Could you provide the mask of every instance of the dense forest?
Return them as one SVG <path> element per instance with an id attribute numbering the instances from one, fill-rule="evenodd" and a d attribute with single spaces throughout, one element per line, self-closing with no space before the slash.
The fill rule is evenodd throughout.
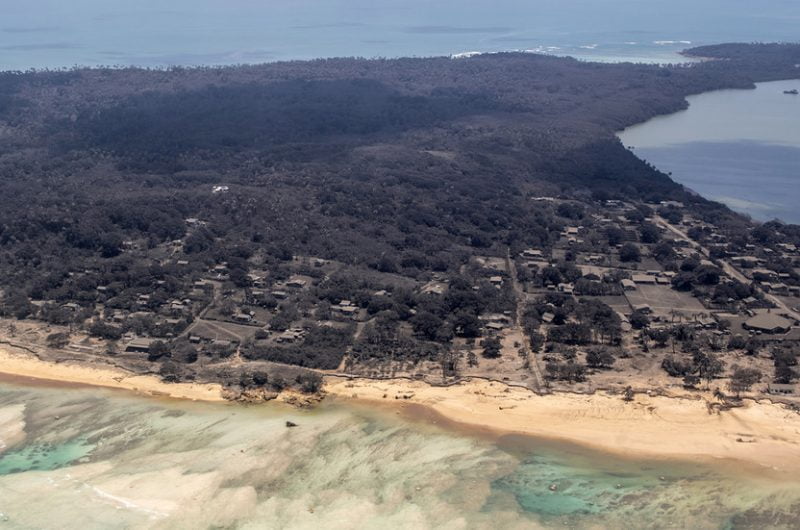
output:
<path id="1" fill-rule="evenodd" d="M 624 198 L 644 202 L 681 201 L 702 218 L 735 230 L 749 221 L 689 192 L 624 148 L 614 134 L 621 128 L 686 107 L 685 96 L 714 89 L 752 87 L 754 82 L 800 77 L 800 45 L 781 45 L 720 45 L 689 50 L 687 54 L 712 59 L 687 65 L 599 64 L 542 55 L 514 53 L 475 56 L 467 59 L 433 58 L 383 60 L 339 59 L 216 68 L 129 69 L 89 69 L 0 73 L 0 285 L 5 315 L 25 316 L 34 312 L 33 302 L 78 302 L 90 314 L 98 286 L 118 293 L 109 306 L 129 307 L 128 299 L 149 291 L 175 297 L 209 268 L 224 262 L 243 288 L 254 261 L 275 275 L 292 256 L 309 256 L 424 282 L 439 274 L 457 274 L 474 253 L 501 256 L 533 246 L 546 248 L 578 213 L 544 208 L 531 198 L 554 195 L 589 202 Z M 176 239 L 182 242 L 180 254 L 190 265 L 180 271 L 161 247 Z M 253 348 L 246 355 L 292 362 L 292 352 Z M 425 312 L 446 322 L 449 309 L 444 305 Z M 319 333 L 321 343 L 338 347 L 338 338 Z"/>

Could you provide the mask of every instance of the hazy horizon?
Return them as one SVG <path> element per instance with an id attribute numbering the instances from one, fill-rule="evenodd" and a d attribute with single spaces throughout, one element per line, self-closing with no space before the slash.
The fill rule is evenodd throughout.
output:
<path id="1" fill-rule="evenodd" d="M 0 27 L 0 70 L 109 65 L 129 66 L 215 65 L 340 56 L 388 57 L 446 55 L 474 51 L 534 50 L 595 60 L 680 61 L 677 52 L 689 46 L 732 41 L 799 41 L 800 4 L 783 0 L 768 3 L 754 16 L 751 2 L 712 0 L 700 4 L 683 0 L 649 2 L 643 10 L 641 0 L 597 2 L 582 0 L 502 0 L 495 2 L 442 2 L 433 4 L 419 0 L 385 0 L 379 3 L 360 1 L 301 2 L 238 0 L 223 3 L 212 0 L 174 0 L 166 9 L 163 3 L 150 0 L 135 3 L 95 0 L 67 3 L 54 0 L 36 0 L 7 4 Z"/>

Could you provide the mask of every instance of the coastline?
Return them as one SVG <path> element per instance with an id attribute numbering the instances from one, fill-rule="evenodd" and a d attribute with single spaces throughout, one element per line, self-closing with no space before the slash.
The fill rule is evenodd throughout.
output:
<path id="1" fill-rule="evenodd" d="M 570 443 L 625 457 L 660 459 L 732 461 L 783 475 L 800 471 L 800 414 L 772 402 L 745 400 L 742 407 L 720 412 L 710 411 L 711 396 L 700 395 L 696 397 L 636 395 L 631 403 L 623 401 L 622 396 L 598 392 L 590 395 L 563 393 L 540 395 L 526 389 L 484 380 L 470 380 L 448 387 L 435 387 L 418 381 L 349 379 L 328 376 L 324 387 L 328 395 L 349 402 L 397 408 L 422 407 L 452 424 L 499 436 L 516 434 Z"/>
<path id="2" fill-rule="evenodd" d="M 705 394 L 686 396 L 656 396 L 637 394 L 632 402 L 623 401 L 622 396 L 599 392 L 593 394 L 557 393 L 542 395 L 497 381 L 468 379 L 452 386 L 442 387 L 407 379 L 375 380 L 326 375 L 323 392 L 326 397 L 344 403 L 392 410 L 409 416 L 496 438 L 508 435 L 520 435 L 567 443 L 623 457 L 690 461 L 695 460 L 729 461 L 782 475 L 800 473 L 800 414 L 768 400 L 744 400 L 743 406 L 725 411 L 712 410 L 713 397 Z M 151 375 L 138 375 L 111 367 L 99 367 L 73 362 L 56 363 L 44 361 L 27 354 L 16 354 L 0 347 L 0 382 L 5 378 L 14 382 L 41 382 L 47 384 L 89 386 L 123 390 L 144 396 L 215 403 L 228 402 L 220 384 L 166 383 Z M 275 401 L 306 407 L 315 401 L 282 395 Z"/>
<path id="3" fill-rule="evenodd" d="M 225 402 L 221 385 L 208 383 L 167 383 L 152 375 L 138 375 L 108 366 L 100 367 L 72 362 L 55 363 L 41 360 L 29 354 L 14 354 L 5 346 L 0 348 L 0 375 L 22 379 L 29 379 L 60 384 L 71 384 L 100 387 L 124 390 L 151 397 L 160 397 L 196 401 Z"/>

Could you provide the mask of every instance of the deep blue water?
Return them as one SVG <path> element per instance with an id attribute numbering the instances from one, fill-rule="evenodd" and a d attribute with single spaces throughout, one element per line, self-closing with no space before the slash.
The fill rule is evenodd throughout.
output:
<path id="1" fill-rule="evenodd" d="M 146 66 L 251 63 L 279 60 L 340 56 L 383 57 L 445 55 L 471 51 L 536 50 L 598 60 L 679 61 L 678 51 L 692 45 L 733 41 L 800 41 L 800 3 L 796 0 L 770 0 L 762 3 L 749 0 L 579 0 L 241 0 L 2 0 L 0 12 L 0 69 L 19 69 L 81 65 L 141 65 Z"/>

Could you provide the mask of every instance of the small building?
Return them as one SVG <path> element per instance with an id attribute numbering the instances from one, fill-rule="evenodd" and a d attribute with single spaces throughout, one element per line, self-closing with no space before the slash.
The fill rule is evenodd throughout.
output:
<path id="1" fill-rule="evenodd" d="M 569 283 L 559 283 L 557 287 L 559 292 L 560 292 L 571 295 L 574 293 L 574 288 L 573 284 Z"/>
<path id="2" fill-rule="evenodd" d="M 536 249 L 526 249 L 521 254 L 523 258 L 532 259 L 542 259 L 544 256 L 543 251 Z"/>
<path id="3" fill-rule="evenodd" d="M 544 312 L 541 317 L 543 322 L 548 324 L 552 323 L 555 318 L 555 314 L 550 312 Z"/>
<path id="4" fill-rule="evenodd" d="M 487 330 L 491 332 L 495 332 L 496 333 L 502 331 L 505 327 L 502 323 L 498 322 L 489 322 L 486 326 Z"/>
<path id="5" fill-rule="evenodd" d="M 633 282 L 637 284 L 643 284 L 656 285 L 656 277 L 652 275 L 648 274 L 633 274 L 632 277 Z"/>
<path id="6" fill-rule="evenodd" d="M 126 346 L 125 351 L 128 352 L 149 353 L 153 340 L 144 338 L 135 338 L 129 342 Z"/>
<path id="7" fill-rule="evenodd" d="M 252 316 L 249 314 L 241 312 L 233 314 L 232 319 L 237 322 L 246 323 L 250 323 L 252 320 Z"/>
<path id="8" fill-rule="evenodd" d="M 767 390 L 769 394 L 778 395 L 795 395 L 795 386 L 790 384 L 777 384 L 773 383 L 767 385 Z"/>
<path id="9" fill-rule="evenodd" d="M 286 286 L 291 288 L 300 289 L 304 288 L 306 286 L 307 282 L 306 280 L 298 278 L 293 278 L 295 279 L 291 279 L 286 282 Z"/>
<path id="10" fill-rule="evenodd" d="M 790 320 L 779 315 L 771 313 L 760 313 L 747 320 L 744 324 L 745 328 L 752 331 L 771 334 L 778 334 L 787 333 L 791 328 L 793 324 Z"/>
<path id="11" fill-rule="evenodd" d="M 347 305 L 349 306 L 338 305 L 340 306 L 332 306 L 331 309 L 340 313 L 347 316 L 352 316 L 358 313 L 358 307 Z"/>
<path id="12" fill-rule="evenodd" d="M 620 283 L 624 291 L 632 291 L 636 290 L 636 284 L 633 280 L 627 279 L 622 279 Z"/>
<path id="13" fill-rule="evenodd" d="M 638 304 L 633 307 L 634 312 L 638 312 L 644 314 L 650 314 L 652 313 L 652 309 L 650 305 L 646 304 Z"/>

